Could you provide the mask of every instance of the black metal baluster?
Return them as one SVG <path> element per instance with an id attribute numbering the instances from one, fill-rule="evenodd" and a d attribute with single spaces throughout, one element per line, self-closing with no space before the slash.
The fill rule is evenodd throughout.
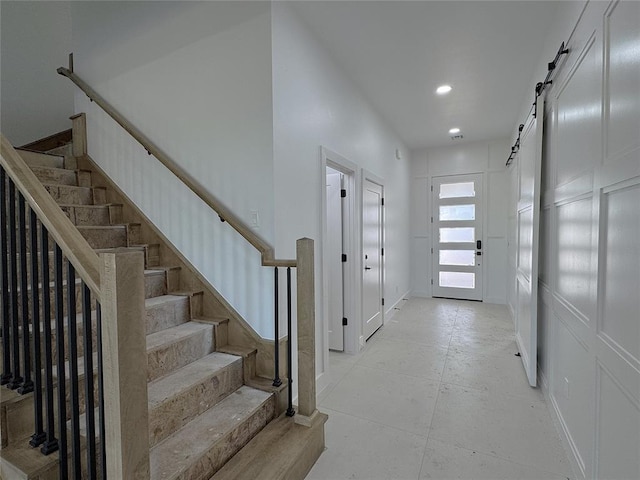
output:
<path id="1" fill-rule="evenodd" d="M 66 384 L 65 365 L 64 324 L 63 259 L 62 251 L 58 245 L 54 243 L 54 274 L 55 278 L 54 283 L 55 305 L 56 338 L 57 358 L 57 380 L 58 402 L 59 442 L 59 478 L 67 479 L 68 475 L 66 408 Z"/>
<path id="2" fill-rule="evenodd" d="M 88 480 L 97 479 L 96 460 L 95 422 L 94 403 L 94 385 L 92 331 L 91 304 L 90 290 L 83 281 L 82 286 L 82 305 L 83 327 L 84 357 L 85 385 L 85 404 L 86 438 L 87 470 Z"/>
<path id="3" fill-rule="evenodd" d="M 67 324 L 69 343 L 69 371 L 71 419 L 71 428 L 72 462 L 74 478 L 81 478 L 81 459 L 80 428 L 79 424 L 80 418 L 78 366 L 78 353 L 77 330 L 75 276 L 75 270 L 71 262 L 67 262 Z"/>
<path id="4" fill-rule="evenodd" d="M 31 261 L 32 323 L 33 347 L 34 391 L 34 409 L 35 431 L 31 438 L 29 443 L 32 447 L 36 447 L 42 444 L 46 438 L 43 428 L 41 357 L 40 319 L 39 292 L 38 250 L 37 233 L 37 227 L 38 223 L 35 211 L 30 209 L 30 243 Z"/>
<path id="5" fill-rule="evenodd" d="M 100 418 L 99 431 L 101 466 L 101 478 L 104 480 L 107 478 L 106 463 L 106 432 L 105 419 L 104 396 L 103 360 L 102 347 L 102 335 L 101 306 L 97 302 L 96 309 L 97 351 L 98 367 L 98 391 L 99 413 Z"/>
<path id="6" fill-rule="evenodd" d="M 46 439 L 40 450 L 43 454 L 48 455 L 58 450 L 59 446 L 58 441 L 55 437 L 55 433 L 53 371 L 52 333 L 51 326 L 51 308 L 50 289 L 49 266 L 48 231 L 41 223 L 40 235 L 40 250 L 42 270 L 42 280 L 41 284 L 43 299 L 43 327 L 45 354 L 44 363 L 45 383 L 46 421 Z"/>
<path id="7" fill-rule="evenodd" d="M 279 374 L 279 293 L 278 268 L 277 265 L 274 269 L 274 379 L 272 385 L 278 388 L 282 383 Z"/>
<path id="8" fill-rule="evenodd" d="M 1 256 L 0 263 L 0 284 L 2 299 L 2 335 L 3 357 L 2 373 L 0 377 L 0 385 L 5 385 L 9 383 L 12 377 L 10 355 L 11 351 L 10 346 L 10 319 L 9 296 L 8 271 L 8 247 L 7 240 L 8 236 L 7 227 L 7 216 L 6 212 L 7 202 L 6 174 L 4 168 L 0 168 L 0 252 Z"/>
<path id="9" fill-rule="evenodd" d="M 13 390 L 21 386 L 23 379 L 20 374 L 20 338 L 18 308 L 18 283 L 17 260 L 16 221 L 16 204 L 15 185 L 11 179 L 8 179 L 9 187 L 9 196 L 8 200 L 9 208 L 9 222 L 8 226 L 9 232 L 9 277 L 11 284 L 11 297 L 10 301 L 11 319 L 11 333 L 12 363 L 13 375 L 10 382 L 6 385 Z"/>
<path id="10" fill-rule="evenodd" d="M 22 194 L 18 191 L 18 199 L 19 215 L 18 220 L 19 228 L 20 258 L 20 279 L 22 326 L 24 378 L 22 384 L 17 391 L 21 394 L 26 394 L 31 392 L 35 389 L 31 378 L 31 355 L 29 325 L 29 304 L 28 285 L 27 262 L 27 246 L 26 223 L 26 209 L 25 200 Z"/>
<path id="11" fill-rule="evenodd" d="M 295 415 L 295 411 L 293 408 L 292 394 L 293 392 L 292 387 L 293 383 L 292 374 L 292 316 L 291 293 L 291 267 L 287 267 L 287 333 L 288 337 L 287 346 L 287 361 L 288 393 L 288 407 L 286 413 L 287 416 L 291 417 Z"/>

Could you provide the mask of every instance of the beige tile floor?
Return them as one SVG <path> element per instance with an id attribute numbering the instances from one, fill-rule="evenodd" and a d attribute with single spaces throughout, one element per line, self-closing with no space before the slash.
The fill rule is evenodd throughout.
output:
<path id="1" fill-rule="evenodd" d="M 330 385 L 318 395 L 318 409 L 329 414 L 326 430 L 326 448 L 306 480 L 375 479 L 495 479 L 562 480 L 574 477 L 540 389 L 529 388 L 517 350 L 511 321 L 506 306 L 461 301 L 415 298 L 406 302 L 401 310 L 367 342 L 365 349 L 357 355 L 330 352 Z"/>

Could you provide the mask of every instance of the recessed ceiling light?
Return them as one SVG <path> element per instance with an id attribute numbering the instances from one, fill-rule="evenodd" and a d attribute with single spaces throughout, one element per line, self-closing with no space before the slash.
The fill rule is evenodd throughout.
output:
<path id="1" fill-rule="evenodd" d="M 461 132 L 460 128 L 454 127 L 449 130 L 449 134 L 457 134 Z"/>
<path id="2" fill-rule="evenodd" d="M 439 95 L 444 95 L 448 93 L 452 90 L 452 87 L 449 85 L 441 85 L 436 89 L 436 93 Z"/>

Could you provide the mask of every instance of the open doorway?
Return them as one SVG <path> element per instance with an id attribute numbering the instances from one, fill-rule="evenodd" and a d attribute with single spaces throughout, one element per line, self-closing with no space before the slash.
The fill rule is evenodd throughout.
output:
<path id="1" fill-rule="evenodd" d="M 344 186 L 344 174 L 328 166 L 326 166 L 326 212 L 327 240 L 325 248 L 327 270 L 325 271 L 328 281 L 327 297 L 328 301 L 328 332 L 329 350 L 344 351 L 344 328 L 349 319 L 345 316 L 344 299 L 344 271 L 345 257 L 343 245 L 344 241 L 344 200 L 346 196 L 346 190 Z"/>
<path id="2" fill-rule="evenodd" d="M 356 278 L 356 267 L 358 255 L 356 248 L 356 239 L 360 238 L 357 229 L 356 173 L 357 166 L 340 155 L 322 147 L 322 174 L 325 185 L 322 191 L 322 222 L 323 242 L 322 255 L 323 277 L 323 294 L 322 298 L 324 327 L 327 350 L 343 351 L 349 353 L 356 353 L 359 349 L 358 341 L 359 333 L 355 326 L 361 316 L 355 299 L 360 298 L 359 282 Z"/>

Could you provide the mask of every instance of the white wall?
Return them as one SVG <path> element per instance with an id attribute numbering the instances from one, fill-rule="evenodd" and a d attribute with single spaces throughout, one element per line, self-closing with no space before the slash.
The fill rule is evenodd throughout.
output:
<path id="1" fill-rule="evenodd" d="M 71 25 L 70 2 L 2 1 L 0 5 L 1 30 L 0 49 L 0 91 L 1 105 L 0 130 L 16 147 L 70 128 L 68 117 L 73 114 L 73 87 L 67 80 L 56 73 L 58 67 L 68 65 L 68 55 L 71 51 Z"/>
<path id="2" fill-rule="evenodd" d="M 636 2 L 589 2 L 573 2 L 561 5 L 555 26 L 549 30 L 547 44 L 538 62 L 541 78 L 546 72 L 546 63 L 554 57 L 561 41 L 565 41 L 570 49 L 546 93 L 546 117 L 540 240 L 539 357 L 539 375 L 579 478 L 640 479 L 640 321 L 640 242 L 640 140 L 640 4 Z"/>
<path id="3" fill-rule="evenodd" d="M 483 301 L 490 303 L 506 304 L 507 228 L 507 176 L 505 164 L 509 151 L 508 140 L 497 140 L 488 142 L 463 143 L 459 145 L 421 150 L 414 153 L 411 168 L 412 183 L 411 188 L 412 264 L 412 295 L 430 297 L 432 293 L 431 287 L 432 267 L 430 250 L 432 246 L 431 217 L 431 194 L 430 189 L 433 177 L 438 176 L 474 173 L 483 173 L 484 194 L 483 263 Z"/>
<path id="4" fill-rule="evenodd" d="M 287 257 L 294 254 L 295 239 L 306 235 L 316 240 L 316 268 L 319 274 L 316 278 L 316 314 L 318 319 L 325 319 L 321 300 L 322 296 L 321 193 L 325 180 L 320 167 L 320 146 L 326 147 L 384 180 L 386 225 L 385 236 L 385 306 L 390 308 L 410 289 L 409 272 L 409 153 L 397 135 L 387 126 L 304 25 L 284 2 L 275 2 L 272 7 L 273 27 L 274 171 L 276 248 L 278 255 Z M 323 323 L 317 321 L 317 368 L 320 375 L 327 369 L 327 346 Z M 395 159 L 395 149 L 400 149 L 402 160 Z"/>
<path id="5" fill-rule="evenodd" d="M 274 240 L 274 220 L 270 5 L 265 2 L 73 2 L 71 8 L 74 28 L 73 41 L 76 72 L 213 194 L 249 223 L 252 211 L 258 212 L 260 223 L 257 232 L 270 242 Z M 173 243 L 264 338 L 272 338 L 273 284 L 271 269 L 261 268 L 258 253 L 209 209 L 81 93 L 76 94 L 76 112 L 87 112 L 89 154 L 118 184 Z"/>

